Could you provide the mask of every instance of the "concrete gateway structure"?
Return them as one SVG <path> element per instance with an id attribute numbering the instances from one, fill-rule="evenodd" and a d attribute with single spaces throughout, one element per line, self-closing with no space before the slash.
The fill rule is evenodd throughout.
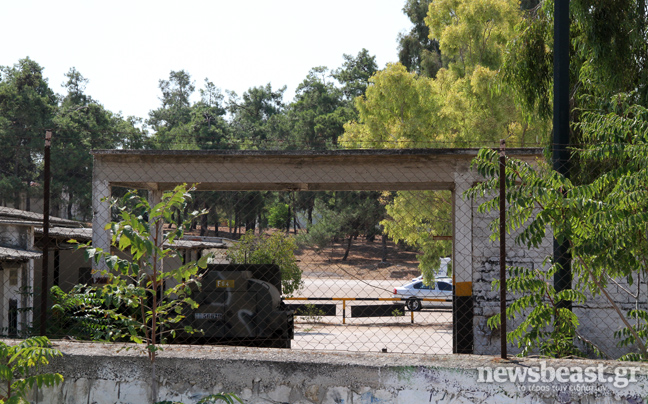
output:
<path id="1" fill-rule="evenodd" d="M 480 179 L 469 166 L 479 150 L 448 148 L 444 149 L 300 151 L 160 151 L 96 150 L 92 152 L 94 159 L 93 186 L 93 245 L 108 250 L 111 236 L 103 230 L 110 219 L 109 206 L 101 200 L 111 195 L 111 187 L 116 186 L 148 190 L 152 204 L 158 201 L 163 192 L 183 183 L 196 183 L 199 190 L 233 191 L 237 190 L 312 191 L 374 190 L 389 191 L 447 190 L 452 192 L 453 216 L 453 267 L 455 290 L 453 300 L 453 353 L 488 353 L 500 345 L 498 341 L 490 341 L 496 336 L 483 327 L 488 316 L 493 315 L 498 304 L 489 294 L 491 278 L 483 274 L 484 267 L 497 256 L 498 247 L 489 241 L 488 223 L 492 218 L 478 216 L 476 202 L 462 198 L 463 193 Z M 541 156 L 541 149 L 508 149 L 508 155 L 532 162 Z M 524 262 L 533 260 L 528 254 L 510 243 L 509 254 Z M 539 262 L 530 262 L 531 265 L 541 265 L 543 258 L 552 251 L 549 239 L 540 253 L 532 255 Z"/>

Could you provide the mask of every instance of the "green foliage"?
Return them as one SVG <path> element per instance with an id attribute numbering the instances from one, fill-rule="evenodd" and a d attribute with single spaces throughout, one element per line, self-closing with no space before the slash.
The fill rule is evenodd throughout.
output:
<path id="1" fill-rule="evenodd" d="M 314 208 L 317 222 L 309 227 L 307 233 L 300 234 L 299 239 L 300 244 L 314 246 L 319 250 L 326 248 L 338 238 L 347 238 L 347 245 L 343 260 L 347 259 L 353 238 L 362 235 L 368 238 L 379 233 L 378 226 L 385 213 L 384 206 L 379 202 L 380 192 L 361 192 L 338 192 L 331 194 L 327 200 L 320 199 L 316 200 Z"/>
<path id="2" fill-rule="evenodd" d="M 557 294 L 551 282 L 558 267 L 552 266 L 549 270 L 531 269 L 520 267 L 511 267 L 507 268 L 509 272 L 507 279 L 507 290 L 516 295 L 516 299 L 507 308 L 507 318 L 514 319 L 521 315 L 524 319 L 519 326 L 506 337 L 510 342 L 514 342 L 521 349 L 520 356 L 527 356 L 538 351 L 541 355 L 558 358 L 572 356 L 585 356 L 579 349 L 576 342 L 586 345 L 598 353 L 595 346 L 579 334 L 577 330 L 579 322 L 575 314 L 564 307 L 559 307 L 559 301 L 570 301 L 580 303 L 584 302 L 586 296 L 581 292 L 567 289 Z M 499 314 L 489 318 L 488 324 L 492 329 L 500 326 L 501 320 Z M 493 284 L 493 290 L 499 290 L 499 281 L 495 280 Z"/>
<path id="3" fill-rule="evenodd" d="M 69 293 L 64 292 L 57 286 L 53 286 L 51 290 L 53 315 L 57 320 L 56 325 L 59 329 L 55 331 L 55 335 L 66 334 L 81 340 L 103 341 L 124 340 L 123 330 L 127 330 L 131 322 L 129 319 L 137 315 L 137 308 L 120 307 L 120 302 L 115 302 L 109 308 L 101 290 L 85 285 L 75 285 Z M 125 317 L 105 316 L 105 310 L 120 310 Z M 125 308 L 128 314 L 124 313 Z"/>
<path id="4" fill-rule="evenodd" d="M 537 167 L 514 159 L 507 159 L 507 231 L 520 230 L 514 242 L 528 248 L 537 247 L 550 231 L 558 242 L 568 241 L 573 262 L 574 289 L 604 298 L 616 312 L 624 328 L 615 334 L 622 346 L 635 345 L 639 352 L 627 358 L 648 359 L 646 348 L 646 314 L 638 307 L 626 312 L 607 290 L 609 284 L 619 285 L 620 293 L 638 305 L 640 297 L 638 286 L 647 269 L 648 240 L 646 236 L 648 223 L 648 150 L 648 110 L 642 106 L 620 104 L 614 113 L 587 112 L 583 114 L 579 127 L 588 144 L 576 153 L 583 162 L 592 166 L 602 164 L 606 169 L 596 175 L 591 182 L 578 185 L 554 171 L 544 162 L 539 162 Z M 500 200 L 495 191 L 498 187 L 498 152 L 482 148 L 473 165 L 486 180 L 469 191 L 465 196 L 488 198 L 479 208 L 481 212 L 497 209 Z M 541 272 L 536 272 L 530 277 L 524 278 L 526 283 L 520 286 L 515 279 L 509 288 L 517 286 L 517 291 L 532 293 L 541 280 Z M 538 298 L 525 297 L 515 302 L 514 308 L 540 310 L 543 305 Z M 580 301 L 584 297 L 573 291 L 554 296 L 547 292 L 546 298 Z M 571 318 L 569 328 L 578 336 L 577 322 Z M 518 329 L 515 333 L 516 339 L 525 338 L 526 329 Z M 493 236 L 497 239 L 499 224 L 496 220 L 492 225 Z M 547 321 L 546 311 L 534 318 L 539 322 Z M 554 314 L 554 318 L 560 323 L 561 315 Z M 540 339 L 547 335 L 537 334 Z M 552 267 L 547 274 L 556 270 Z"/>
<path id="5" fill-rule="evenodd" d="M 63 381 L 63 377 L 57 373 L 39 373 L 39 366 L 48 364 L 50 359 L 57 356 L 62 356 L 61 352 L 51 347 L 49 339 L 45 337 L 32 337 L 12 346 L 0 341 L 0 404 L 27 404 L 26 395 L 36 386 L 41 389 L 44 385 L 50 387 L 59 384 Z"/>
<path id="6" fill-rule="evenodd" d="M 189 211 L 191 197 L 190 192 L 196 189 L 179 184 L 173 191 L 164 192 L 160 202 L 153 206 L 135 191 L 130 191 L 122 198 L 112 201 L 111 206 L 118 211 L 119 221 L 108 224 L 105 230 L 112 230 L 112 246 L 129 255 L 128 260 L 85 244 L 85 255 L 97 265 L 104 263 L 109 268 L 100 273 L 108 279 L 104 287 L 86 288 L 80 296 L 72 296 L 73 305 L 82 302 L 76 316 L 90 315 L 110 319 L 113 323 L 106 327 L 97 320 L 85 322 L 93 326 L 92 335 L 101 339 L 127 339 L 143 346 L 153 366 L 152 378 L 153 396 L 157 397 L 157 382 L 155 376 L 155 359 L 159 344 L 174 336 L 184 315 L 184 308 L 195 308 L 199 305 L 190 297 L 192 284 L 199 284 L 198 268 L 206 268 L 209 255 L 205 255 L 199 260 L 185 263 L 177 269 L 163 270 L 162 263 L 165 259 L 179 256 L 173 247 L 175 241 L 181 238 L 196 217 L 207 212 L 201 211 Z M 164 233 L 163 224 L 175 225 Z M 175 212 L 188 212 L 179 220 Z M 191 333 L 196 330 L 184 326 L 184 331 Z"/>
<path id="7" fill-rule="evenodd" d="M 387 216 L 381 223 L 386 234 L 396 242 L 402 241 L 420 251 L 419 260 L 419 268 L 423 274 L 425 283 L 430 284 L 441 264 L 440 258 L 451 255 L 452 251 L 451 241 L 434 240 L 434 236 L 445 236 L 450 235 L 452 231 L 450 193 L 446 191 L 399 191 L 390 203 L 386 206 Z"/>
<path id="8" fill-rule="evenodd" d="M 68 93 L 62 99 L 53 121 L 55 131 L 53 137 L 51 153 L 52 184 L 54 203 L 67 205 L 68 217 L 72 218 L 72 209 L 74 205 L 80 210 L 78 219 L 91 219 L 92 173 L 93 160 L 89 150 L 96 149 L 106 149 L 142 147 L 145 143 L 143 132 L 135 127 L 138 122 L 126 119 L 105 109 L 102 105 L 85 94 L 85 87 L 88 81 L 73 67 L 65 76 L 69 79 L 64 85 Z M 65 201 L 60 197 L 66 195 Z"/>
<path id="9" fill-rule="evenodd" d="M 231 115 L 230 125 L 234 142 L 237 148 L 244 149 L 264 149 L 277 139 L 274 133 L 280 131 L 281 127 L 280 117 L 283 116 L 285 107 L 283 101 L 283 97 L 286 86 L 273 90 L 269 82 L 266 86 L 253 87 L 244 92 L 240 99 L 234 91 L 229 93 L 228 109 Z"/>
<path id="10" fill-rule="evenodd" d="M 109 269 L 100 273 L 108 279 L 107 284 L 99 288 L 86 288 L 80 295 L 71 294 L 72 304 L 79 304 L 84 309 L 92 308 L 94 314 L 114 320 L 111 328 L 95 328 L 95 336 L 104 339 L 128 338 L 135 343 L 144 344 L 152 361 L 158 340 L 165 341 L 167 337 L 175 334 L 175 325 L 183 318 L 182 311 L 185 306 L 196 308 L 197 304 L 190 298 L 190 284 L 200 282 L 197 276 L 198 268 L 206 268 L 208 255 L 203 256 L 198 262 L 189 262 L 173 270 L 163 270 L 161 264 L 164 259 L 177 256 L 176 250 L 164 245 L 171 245 L 184 234 L 193 219 L 206 212 L 192 211 L 178 224 L 173 211 L 184 211 L 191 198 L 189 192 L 193 190 L 182 185 L 162 195 L 161 202 L 154 206 L 135 192 L 130 190 L 123 198 L 112 203 L 119 212 L 120 222 L 112 222 L 106 227 L 112 231 L 112 245 L 122 251 L 128 253 L 132 258 L 125 259 L 109 254 L 87 245 L 83 246 L 87 256 L 97 264 L 104 262 Z M 173 228 L 163 233 L 161 226 L 166 223 L 176 224 Z M 118 323 L 127 326 L 118 329 Z M 75 291 L 79 292 L 84 288 L 78 287 Z"/>
<path id="11" fill-rule="evenodd" d="M 413 24 L 411 32 L 399 34 L 398 39 L 398 52 L 399 62 L 406 67 L 408 71 L 414 72 L 420 75 L 428 77 L 435 77 L 437 72 L 442 66 L 441 54 L 438 41 L 430 36 L 430 32 L 428 27 L 425 22 L 431 0 L 407 0 L 403 10 Z"/>
<path id="12" fill-rule="evenodd" d="M 253 231 L 247 231 L 234 246 L 228 249 L 227 256 L 231 263 L 238 264 L 269 264 L 278 265 L 281 271 L 282 293 L 285 295 L 290 296 L 302 286 L 302 271 L 297 264 L 294 252 L 297 247 L 294 238 L 277 232 L 269 236 L 255 235 Z"/>
<path id="13" fill-rule="evenodd" d="M 297 88 L 294 102 L 287 108 L 285 123 L 285 139 L 288 143 L 284 148 L 293 149 L 305 149 L 316 150 L 336 148 L 338 138 L 344 131 L 343 126 L 353 116 L 353 111 L 344 105 L 341 91 L 332 80 L 327 80 L 330 71 L 322 65 L 311 69 L 306 78 Z"/>
<path id="14" fill-rule="evenodd" d="M 369 79 L 378 71 L 375 56 L 371 56 L 367 50 L 363 48 L 356 57 L 346 54 L 343 55 L 344 61 L 343 66 L 333 72 L 332 76 L 342 84 L 342 91 L 347 101 L 353 101 L 356 97 L 364 95 L 369 84 Z"/>
<path id="15" fill-rule="evenodd" d="M 44 133 L 43 129 L 51 126 L 57 102 L 54 92 L 49 88 L 47 79 L 43 77 L 43 69 L 38 63 L 28 58 L 19 60 L 14 66 L 0 66 L 0 194 L 5 199 L 19 206 L 21 193 L 25 193 L 27 197 L 31 196 L 31 184 L 38 179 L 39 170 L 38 162 L 42 157 L 42 151 L 44 144 Z"/>
<path id="16" fill-rule="evenodd" d="M 305 304 L 303 309 L 298 309 L 295 314 L 301 317 L 305 317 L 305 323 L 317 323 L 321 322 L 322 318 L 325 314 L 323 310 L 317 308 L 317 306 L 313 304 Z"/>
<path id="17" fill-rule="evenodd" d="M 288 224 L 291 218 L 290 209 L 289 205 L 284 203 L 277 203 L 269 208 L 268 217 L 267 216 L 269 226 L 277 229 L 281 229 L 286 228 L 287 222 Z"/>

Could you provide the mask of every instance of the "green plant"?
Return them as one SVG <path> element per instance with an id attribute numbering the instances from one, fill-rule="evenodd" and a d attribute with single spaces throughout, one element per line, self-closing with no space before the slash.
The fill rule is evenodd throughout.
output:
<path id="1" fill-rule="evenodd" d="M 395 308 L 391 313 L 393 317 L 397 317 L 402 316 L 404 315 L 404 311 L 397 308 Z"/>
<path id="2" fill-rule="evenodd" d="M 0 342 L 0 384 L 0 404 L 15 404 L 28 403 L 26 396 L 35 385 L 39 387 L 57 385 L 63 381 L 63 377 L 57 373 L 38 373 L 39 367 L 48 364 L 51 358 L 62 355 L 60 351 L 51 348 L 49 339 L 45 337 L 32 337 L 22 341 L 16 345 L 10 346 L 3 342 Z"/>
<path id="3" fill-rule="evenodd" d="M 151 382 L 154 403 L 157 397 L 157 385 L 155 361 L 160 346 L 169 336 L 173 337 L 179 328 L 178 323 L 184 318 L 183 309 L 198 307 L 197 303 L 191 299 L 191 284 L 199 284 L 198 268 L 206 268 L 209 255 L 205 255 L 198 261 L 188 262 L 176 269 L 164 270 L 161 263 L 164 259 L 177 256 L 175 249 L 166 247 L 181 237 L 195 218 L 205 212 L 194 211 L 184 215 L 181 222 L 177 222 L 175 212 L 188 210 L 191 197 L 189 192 L 196 189 L 181 185 L 163 194 L 159 203 L 154 206 L 134 191 L 130 191 L 122 198 L 111 202 L 119 213 L 119 221 L 110 223 L 106 228 L 112 230 L 112 245 L 121 251 L 130 254 L 130 258 L 126 259 L 102 251 L 89 245 L 84 246 L 87 257 L 93 259 L 97 266 L 104 262 L 108 269 L 101 271 L 101 275 L 107 277 L 107 282 L 103 287 L 87 288 L 82 293 L 72 296 L 81 300 L 83 312 L 76 312 L 83 315 L 91 314 L 94 319 L 111 319 L 109 327 L 97 321 L 93 324 L 92 335 L 96 338 L 112 340 L 128 340 L 143 345 L 152 365 Z M 173 228 L 163 233 L 164 223 L 174 224 Z M 195 332 L 189 327 L 182 327 L 185 332 Z"/>
<path id="4" fill-rule="evenodd" d="M 290 208 L 288 204 L 282 203 L 277 203 L 269 208 L 268 217 L 268 225 L 274 228 L 279 229 L 285 229 L 291 218 Z"/>
<path id="5" fill-rule="evenodd" d="M 296 310 L 296 315 L 305 318 L 305 323 L 314 323 L 321 322 L 322 318 L 326 313 L 322 310 L 317 308 L 317 306 L 313 304 L 305 304 L 303 308 Z"/>
<path id="6" fill-rule="evenodd" d="M 507 317 L 526 316 L 525 320 L 508 336 L 528 354 L 534 346 L 553 356 L 577 353 L 575 342 L 580 340 L 600 355 L 609 356 L 579 332 L 578 320 L 560 301 L 581 303 L 587 294 L 602 297 L 615 313 L 622 327 L 615 335 L 620 345 L 634 347 L 635 351 L 621 358 L 631 360 L 648 360 L 648 313 L 642 308 L 641 283 L 648 269 L 648 159 L 648 109 L 637 105 L 626 105 L 623 96 L 609 100 L 614 109 L 612 113 L 582 112 L 579 125 L 585 140 L 583 149 L 573 151 L 580 164 L 592 173 L 579 184 L 557 173 L 544 161 L 534 165 L 510 158 L 506 159 L 507 232 L 518 231 L 515 242 L 529 249 L 537 248 L 550 234 L 560 243 L 567 241 L 572 260 L 573 289 L 556 293 L 551 285 L 552 278 L 558 269 L 556 264 L 547 259 L 550 267 L 544 271 L 510 267 L 508 290 L 516 294 L 516 301 L 507 308 Z M 480 212 L 497 211 L 499 204 L 498 190 L 499 186 L 499 154 L 491 149 L 481 149 L 473 165 L 486 180 L 472 188 L 463 196 L 488 199 L 479 208 Z M 494 239 L 499 238 L 499 219 L 491 224 Z M 624 310 L 621 302 L 626 299 L 633 304 L 634 310 Z M 618 286 L 617 296 L 607 289 L 609 285 Z M 495 316 L 490 323 L 494 326 L 500 319 Z"/>
<path id="7" fill-rule="evenodd" d="M 302 283 L 302 271 L 297 264 L 294 252 L 297 247 L 294 238 L 280 233 L 275 233 L 270 236 L 255 235 L 253 231 L 249 231 L 243 235 L 237 243 L 227 251 L 227 256 L 233 264 L 273 264 L 279 266 L 281 272 L 282 294 L 289 296 L 301 287 Z"/>

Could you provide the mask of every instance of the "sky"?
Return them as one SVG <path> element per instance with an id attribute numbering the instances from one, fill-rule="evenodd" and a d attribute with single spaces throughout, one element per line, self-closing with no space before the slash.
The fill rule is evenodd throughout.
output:
<path id="1" fill-rule="evenodd" d="M 232 90 L 240 95 L 251 87 L 272 84 L 273 89 L 287 85 L 284 102 L 292 100 L 296 88 L 314 66 L 325 66 L 335 70 L 343 64 L 343 54 L 356 55 L 363 47 L 375 56 L 379 67 L 397 61 L 397 35 L 410 29 L 411 23 L 401 10 L 406 0 L 330 0 L 319 2 L 308 0 L 189 0 L 181 1 L 159 0 L 114 0 L 110 2 L 90 0 L 13 0 L 2 4 L 3 22 L 0 26 L 0 37 L 4 38 L 0 50 L 0 66 L 11 66 L 27 56 L 41 65 L 52 89 L 58 93 L 63 93 L 64 74 L 73 66 L 89 81 L 85 92 L 110 110 L 127 116 L 148 117 L 148 111 L 160 107 L 158 80 L 168 79 L 170 71 L 185 70 L 191 75 L 198 91 L 206 77 L 222 90 Z"/>

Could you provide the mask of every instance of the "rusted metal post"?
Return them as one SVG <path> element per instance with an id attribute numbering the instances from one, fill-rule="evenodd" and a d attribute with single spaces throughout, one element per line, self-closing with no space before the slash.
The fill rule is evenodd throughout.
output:
<path id="1" fill-rule="evenodd" d="M 500 144 L 499 164 L 500 172 L 500 197 L 499 195 L 500 221 L 499 231 L 500 235 L 500 317 L 501 359 L 507 359 L 506 324 L 506 291 L 507 287 L 506 282 L 506 197 L 506 179 L 505 140 L 501 139 Z"/>
<path id="2" fill-rule="evenodd" d="M 50 219 L 49 215 L 50 205 L 50 151 L 52 132 L 47 129 L 45 138 L 44 157 L 44 192 L 43 196 L 44 200 L 43 211 L 43 244 L 42 251 L 43 255 L 42 260 L 41 294 L 40 321 L 40 336 L 46 336 L 47 304 L 47 298 L 49 262 L 49 225 Z"/>

